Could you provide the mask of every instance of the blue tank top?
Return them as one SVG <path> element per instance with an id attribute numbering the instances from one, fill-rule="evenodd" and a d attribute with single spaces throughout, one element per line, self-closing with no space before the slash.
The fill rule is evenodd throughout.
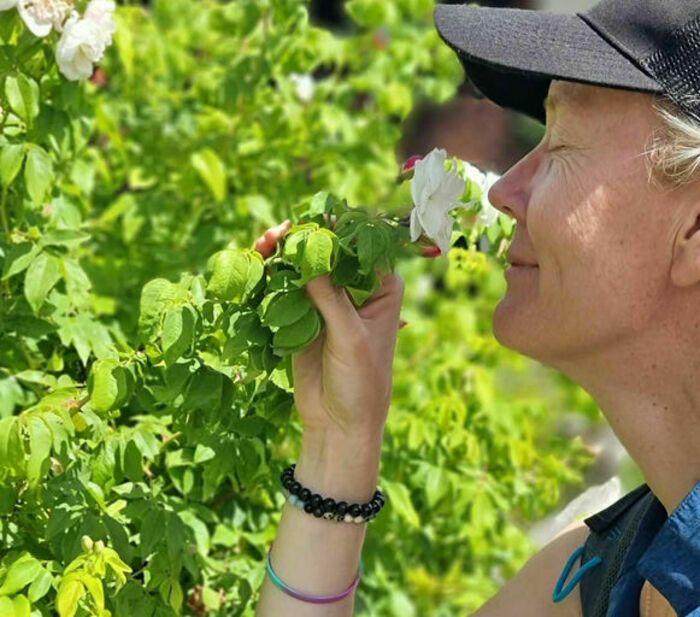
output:
<path id="1" fill-rule="evenodd" d="M 653 585 L 669 602 L 679 617 L 700 617 L 700 483 L 699 481 L 669 517 L 662 504 L 647 485 L 643 484 L 610 506 L 584 520 L 590 531 L 586 542 L 573 557 L 581 556 L 579 572 L 564 590 L 567 595 L 573 588 L 572 584 L 579 574 L 583 617 L 639 617 L 639 605 L 641 590 L 645 580 L 649 580 Z M 562 586 L 573 564 L 568 563 L 554 590 L 554 602 L 563 599 Z"/>

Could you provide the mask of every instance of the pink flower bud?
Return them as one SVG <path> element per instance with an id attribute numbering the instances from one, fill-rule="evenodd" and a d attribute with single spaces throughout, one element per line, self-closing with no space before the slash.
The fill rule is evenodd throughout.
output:
<path id="1" fill-rule="evenodd" d="M 401 169 L 401 176 L 406 175 L 414 171 L 415 164 L 424 157 L 420 155 L 413 155 L 404 162 Z"/>
<path id="2" fill-rule="evenodd" d="M 422 256 L 431 258 L 438 257 L 442 254 L 440 248 L 436 246 L 429 246 L 431 247 L 426 247 L 422 249 Z"/>

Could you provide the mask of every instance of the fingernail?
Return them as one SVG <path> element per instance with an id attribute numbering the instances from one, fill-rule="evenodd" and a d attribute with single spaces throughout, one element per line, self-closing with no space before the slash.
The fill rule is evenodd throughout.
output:
<path id="1" fill-rule="evenodd" d="M 408 323 L 408 322 L 402 319 L 399 322 L 399 330 L 409 324 Z"/>

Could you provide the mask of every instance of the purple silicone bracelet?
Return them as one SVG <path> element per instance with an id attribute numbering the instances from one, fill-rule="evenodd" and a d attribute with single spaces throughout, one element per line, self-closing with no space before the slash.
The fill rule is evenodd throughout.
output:
<path id="1" fill-rule="evenodd" d="M 283 582 L 273 569 L 271 559 L 272 543 L 267 555 L 267 571 L 273 583 L 281 590 L 288 595 L 304 602 L 316 604 L 320 604 L 336 602 L 346 597 L 354 591 L 358 585 L 360 580 L 360 575 L 359 570 L 356 577 L 348 589 L 338 594 L 326 596 L 315 596 L 301 592 L 290 587 Z"/>

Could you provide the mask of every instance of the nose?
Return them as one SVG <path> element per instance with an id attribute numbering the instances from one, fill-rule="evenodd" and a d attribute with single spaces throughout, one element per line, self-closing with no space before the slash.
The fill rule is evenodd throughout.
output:
<path id="1" fill-rule="evenodd" d="M 540 163 L 539 149 L 536 148 L 520 160 L 495 182 L 490 189 L 487 195 L 490 203 L 497 209 L 513 218 L 525 226 L 528 205 L 532 189 L 533 180 Z"/>

